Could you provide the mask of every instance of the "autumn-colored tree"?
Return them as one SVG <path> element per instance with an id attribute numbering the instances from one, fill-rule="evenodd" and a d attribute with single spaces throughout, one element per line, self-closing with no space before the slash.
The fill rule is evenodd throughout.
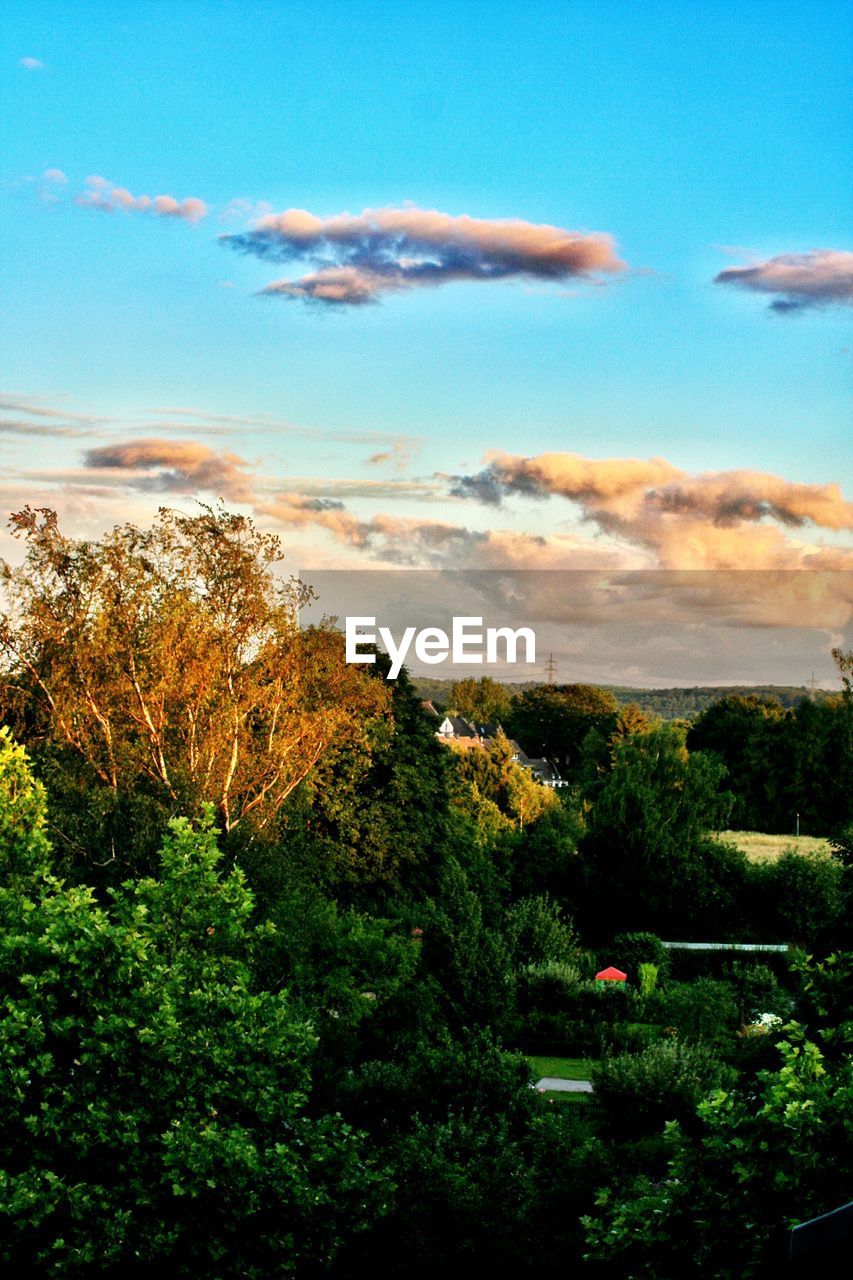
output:
<path id="1" fill-rule="evenodd" d="M 559 803 L 554 791 L 537 782 L 532 775 L 514 760 L 514 747 L 502 732 L 485 747 L 476 746 L 469 749 L 450 744 L 456 758 L 457 771 L 460 778 L 475 789 L 475 793 L 496 805 L 503 815 L 522 827 L 537 820 L 545 811 Z"/>
<path id="2" fill-rule="evenodd" d="M 247 819 L 264 825 L 329 747 L 358 738 L 370 718 L 386 710 L 389 696 L 381 681 L 344 662 L 341 638 L 329 628 L 298 629 L 298 609 L 308 590 L 296 581 L 283 582 L 272 569 L 282 556 L 278 536 L 259 531 L 248 517 L 205 506 L 193 517 L 162 508 L 149 530 L 125 523 L 96 541 L 76 541 L 62 534 L 53 510 L 26 508 L 10 517 L 11 530 L 27 544 L 24 563 L 18 570 L 1 563 L 8 610 L 0 619 L 0 707 L 29 745 L 58 747 L 80 756 L 92 778 L 117 796 L 143 786 L 165 798 L 174 811 L 195 811 L 202 802 L 212 802 L 225 832 Z"/>

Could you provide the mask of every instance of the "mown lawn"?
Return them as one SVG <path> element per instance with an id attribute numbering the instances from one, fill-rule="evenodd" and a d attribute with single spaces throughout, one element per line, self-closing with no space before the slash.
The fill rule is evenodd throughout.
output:
<path id="1" fill-rule="evenodd" d="M 591 1070 L 594 1065 L 594 1059 L 525 1055 L 530 1062 L 540 1078 L 548 1076 L 566 1079 L 587 1080 L 591 1079 Z"/>
<path id="2" fill-rule="evenodd" d="M 829 855 L 831 851 L 828 839 L 813 836 L 773 835 L 756 832 L 724 831 L 719 833 L 719 838 L 738 847 L 754 862 L 775 861 L 788 851 L 806 855 Z"/>

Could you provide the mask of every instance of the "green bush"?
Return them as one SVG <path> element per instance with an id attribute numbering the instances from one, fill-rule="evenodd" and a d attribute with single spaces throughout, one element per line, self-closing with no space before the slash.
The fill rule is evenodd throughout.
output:
<path id="1" fill-rule="evenodd" d="M 780 1062 L 740 1088 L 715 1091 L 702 1100 L 690 1128 L 674 1125 L 668 1130 L 669 1166 L 663 1175 L 599 1190 L 596 1213 L 586 1219 L 589 1260 L 604 1267 L 601 1275 L 661 1280 L 694 1274 L 712 1280 L 750 1277 L 754 1280 L 775 1280 L 789 1272 L 786 1256 L 790 1227 L 837 1206 L 849 1197 L 853 1068 L 848 1057 L 832 1065 L 796 1024 L 790 1024 L 778 1044 Z M 825 1277 L 843 1274 L 828 1260 L 801 1274 Z"/>
<path id="2" fill-rule="evenodd" d="M 622 1053 L 638 1053 L 662 1038 L 664 1034 L 663 1029 L 656 1024 L 637 1022 L 622 1021 L 596 1027 L 596 1042 L 598 1049 L 596 1056 L 606 1057 Z"/>
<path id="3" fill-rule="evenodd" d="M 700 1099 L 720 1083 L 727 1071 L 708 1046 L 691 1044 L 673 1037 L 650 1045 L 638 1053 L 624 1053 L 604 1059 L 593 1068 L 592 1077 L 596 1099 L 603 1105 L 607 1126 L 621 1136 L 656 1130 L 667 1120 L 688 1118 Z"/>
<path id="4" fill-rule="evenodd" d="M 663 1025 L 675 1028 L 681 1038 L 689 1041 L 720 1045 L 729 1044 L 740 1024 L 739 1002 L 731 983 L 710 978 L 698 978 L 691 982 L 669 983 L 665 988 L 651 996 L 647 1003 L 648 1015 Z"/>
<path id="5" fill-rule="evenodd" d="M 651 964 L 655 965 L 661 978 L 665 978 L 669 971 L 669 952 L 663 945 L 661 939 L 654 933 L 639 931 L 618 934 L 613 940 L 611 951 L 618 966 L 627 972 L 630 979 L 637 981 L 640 964 Z"/>
<path id="6" fill-rule="evenodd" d="M 564 919 L 560 906 L 546 894 L 519 899 L 512 903 L 506 911 L 503 931 L 506 944 L 515 963 L 520 966 L 534 964 L 569 963 L 577 953 L 578 941 L 571 922 Z"/>
<path id="7" fill-rule="evenodd" d="M 765 964 L 745 964 L 737 962 L 729 966 L 726 976 L 739 1007 L 739 1018 L 742 1023 L 749 1023 L 763 1013 L 774 1013 L 787 1022 L 794 1011 L 794 1000 L 792 995 L 779 981 L 773 970 Z"/>

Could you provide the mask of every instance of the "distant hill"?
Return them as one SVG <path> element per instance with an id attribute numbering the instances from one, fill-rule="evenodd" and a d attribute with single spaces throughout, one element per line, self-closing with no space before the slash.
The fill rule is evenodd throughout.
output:
<path id="1" fill-rule="evenodd" d="M 692 718 L 717 700 L 730 695 L 756 695 L 776 698 L 785 708 L 793 707 L 802 699 L 824 700 L 832 695 L 823 690 L 799 686 L 701 686 L 686 688 L 645 689 L 610 685 L 601 685 L 613 694 L 620 704 L 635 703 L 645 712 L 667 720 Z M 440 710 L 447 707 L 454 681 L 427 677 L 414 677 L 412 682 L 422 698 L 432 700 Z M 525 682 L 510 685 L 513 692 L 520 692 L 542 682 Z"/>
<path id="2" fill-rule="evenodd" d="M 762 686 L 703 686 L 688 688 L 639 689 L 627 687 L 608 686 L 620 704 L 635 702 L 642 710 L 665 719 L 677 719 L 693 717 L 721 698 L 732 695 L 751 695 L 776 698 L 784 708 L 791 708 L 804 699 L 823 701 L 831 695 L 823 690 L 804 687 L 766 685 Z"/>

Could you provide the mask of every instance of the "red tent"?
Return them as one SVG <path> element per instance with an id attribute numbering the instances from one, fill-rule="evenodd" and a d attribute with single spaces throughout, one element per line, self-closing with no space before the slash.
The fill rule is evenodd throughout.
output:
<path id="1" fill-rule="evenodd" d="M 596 981 L 610 981 L 623 982 L 627 980 L 627 974 L 612 966 L 610 966 L 598 972 L 595 976 Z"/>

